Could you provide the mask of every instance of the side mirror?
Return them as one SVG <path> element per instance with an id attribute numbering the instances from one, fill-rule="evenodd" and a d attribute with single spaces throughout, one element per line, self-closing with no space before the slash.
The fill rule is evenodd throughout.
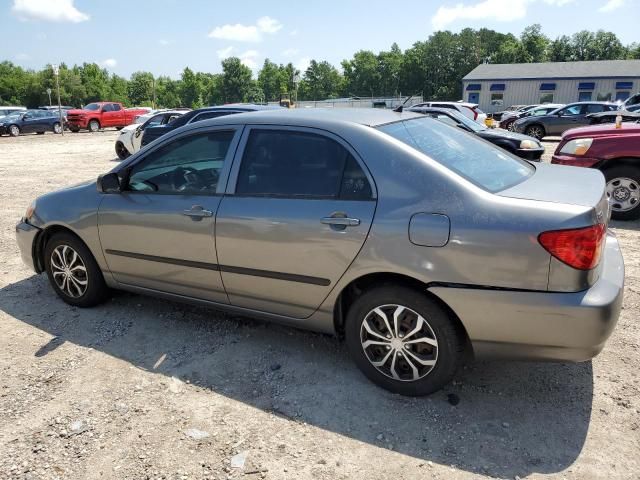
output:
<path id="1" fill-rule="evenodd" d="M 121 193 L 122 188 L 120 184 L 120 180 L 117 173 L 107 173 L 99 176 L 97 180 L 97 189 L 100 193 L 109 194 L 117 193 Z"/>

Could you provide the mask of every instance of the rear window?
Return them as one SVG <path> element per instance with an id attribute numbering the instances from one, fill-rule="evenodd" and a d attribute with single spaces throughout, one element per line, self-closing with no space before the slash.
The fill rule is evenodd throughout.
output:
<path id="1" fill-rule="evenodd" d="M 381 126 L 379 130 L 397 139 L 423 153 L 480 187 L 490 192 L 500 191 L 520 183 L 533 174 L 535 169 L 532 165 L 457 128 L 451 127 L 433 119 L 425 117 L 398 122 Z"/>

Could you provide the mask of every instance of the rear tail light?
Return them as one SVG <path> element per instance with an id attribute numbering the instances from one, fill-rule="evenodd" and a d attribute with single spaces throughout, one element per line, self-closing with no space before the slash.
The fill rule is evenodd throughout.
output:
<path id="1" fill-rule="evenodd" d="M 553 256 L 564 263 L 574 268 L 581 270 L 589 270 L 594 268 L 598 265 L 602 251 L 602 247 L 606 232 L 606 226 L 603 224 L 597 224 L 592 226 L 583 228 L 551 231 L 541 233 L 538 238 L 539 243 Z"/>

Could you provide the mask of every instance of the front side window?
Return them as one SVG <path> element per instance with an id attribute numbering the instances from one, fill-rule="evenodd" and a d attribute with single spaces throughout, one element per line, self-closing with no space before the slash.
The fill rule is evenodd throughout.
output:
<path id="1" fill-rule="evenodd" d="M 332 198 L 342 197 L 348 199 L 371 198 L 371 187 L 365 174 L 350 152 L 337 142 L 325 136 L 305 132 L 269 130 L 254 130 L 250 134 L 245 148 L 236 186 L 236 195 Z"/>
<path id="2" fill-rule="evenodd" d="M 492 192 L 500 191 L 522 182 L 534 173 L 535 169 L 528 163 L 472 136 L 467 134 L 459 129 L 455 129 L 429 118 L 418 118 L 385 125 L 378 127 L 379 130 L 397 139 L 419 151 L 485 190 Z"/>
<path id="3" fill-rule="evenodd" d="M 574 106 L 567 107 L 559 111 L 559 113 L 563 116 L 573 116 L 578 115 L 580 114 L 582 109 L 582 105 L 572 105 Z"/>
<path id="4" fill-rule="evenodd" d="M 87 110 L 96 111 L 100 110 L 100 104 L 95 103 L 91 103 L 87 105 L 82 109 Z"/>
<path id="5" fill-rule="evenodd" d="M 134 165 L 129 175 L 128 191 L 167 194 L 211 195 L 216 193 L 219 178 L 229 147 L 234 135 L 234 131 L 223 131 L 197 134 L 177 139 L 147 155 L 141 162 Z"/>
<path id="6" fill-rule="evenodd" d="M 158 126 L 163 124 L 163 120 L 165 116 L 164 114 L 158 114 L 149 119 L 143 124 L 141 128 L 144 130 L 148 127 Z"/>

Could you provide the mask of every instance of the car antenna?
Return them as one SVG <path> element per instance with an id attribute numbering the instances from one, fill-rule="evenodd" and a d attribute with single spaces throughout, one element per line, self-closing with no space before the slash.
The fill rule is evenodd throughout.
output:
<path id="1" fill-rule="evenodd" d="M 416 95 L 414 94 L 412 94 L 406 99 L 405 100 L 402 104 L 392 110 L 395 112 L 402 113 L 404 105 Z"/>

